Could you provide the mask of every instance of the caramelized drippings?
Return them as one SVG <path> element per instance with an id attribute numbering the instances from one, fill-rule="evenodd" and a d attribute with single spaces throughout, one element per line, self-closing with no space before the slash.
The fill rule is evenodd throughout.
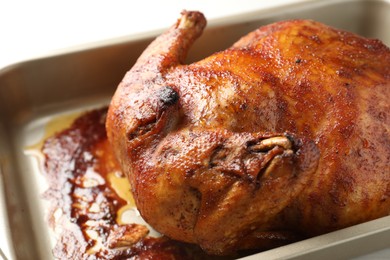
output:
<path id="1" fill-rule="evenodd" d="M 121 259 L 133 257 L 144 259 L 201 259 L 210 258 L 201 251 L 197 246 L 181 243 L 161 236 L 157 237 L 145 236 L 145 223 L 139 222 L 128 216 L 138 214 L 130 190 L 130 186 L 126 178 L 122 175 L 106 137 L 105 125 L 106 107 L 98 110 L 91 111 L 80 116 L 68 128 L 46 139 L 43 144 L 42 151 L 44 158 L 44 174 L 48 182 L 49 188 L 43 195 L 50 203 L 48 218 L 49 223 L 57 235 L 57 243 L 53 251 L 55 257 L 61 259 Z M 129 241 L 122 241 L 125 235 L 129 237 Z M 127 232 L 123 237 L 120 232 Z"/>

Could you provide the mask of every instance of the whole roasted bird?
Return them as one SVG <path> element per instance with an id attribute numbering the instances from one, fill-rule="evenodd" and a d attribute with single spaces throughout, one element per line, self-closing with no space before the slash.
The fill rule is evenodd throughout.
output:
<path id="1" fill-rule="evenodd" d="M 252 248 L 268 248 L 297 239 L 331 231 L 390 214 L 390 50 L 378 40 L 368 39 L 309 20 L 295 20 L 279 22 L 262 27 L 243 37 L 231 47 L 195 63 L 184 65 L 186 54 L 192 44 L 201 34 L 206 24 L 205 18 L 201 13 L 184 11 L 175 25 L 156 39 L 144 52 L 120 84 L 111 102 L 106 123 L 109 139 L 113 146 L 123 171 L 128 175 L 137 206 L 144 219 L 160 232 L 171 238 L 200 245 L 209 254 L 227 254 L 238 250 Z"/>

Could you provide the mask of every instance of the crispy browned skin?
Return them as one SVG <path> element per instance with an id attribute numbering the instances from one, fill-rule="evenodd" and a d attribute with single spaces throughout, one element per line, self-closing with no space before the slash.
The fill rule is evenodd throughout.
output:
<path id="1" fill-rule="evenodd" d="M 308 20 L 285 21 L 265 26 L 245 36 L 230 48 L 190 65 L 183 65 L 183 60 L 191 44 L 201 33 L 206 23 L 202 14 L 197 12 L 183 12 L 181 19 L 169 30 L 154 41 L 145 51 L 120 84 L 112 100 L 107 119 L 108 136 L 124 171 L 128 174 L 137 205 L 143 217 L 159 231 L 175 239 L 200 244 L 203 249 L 212 254 L 224 254 L 244 248 L 264 248 L 295 239 L 296 234 L 310 236 L 334 230 L 390 214 L 390 106 L 390 50 L 379 41 L 367 39 Z"/>

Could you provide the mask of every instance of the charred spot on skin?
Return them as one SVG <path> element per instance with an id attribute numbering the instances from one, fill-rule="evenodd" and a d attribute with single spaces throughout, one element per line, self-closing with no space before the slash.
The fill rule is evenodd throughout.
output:
<path id="1" fill-rule="evenodd" d="M 159 102 L 160 102 L 160 108 L 157 108 L 157 114 L 155 118 L 144 119 L 139 122 L 137 126 L 133 129 L 129 130 L 127 134 L 127 139 L 130 141 L 151 131 L 155 126 L 158 120 L 162 115 L 164 113 L 165 109 L 177 103 L 179 99 L 179 94 L 173 88 L 169 86 L 164 87 L 159 89 L 156 94 Z"/>
<path id="2" fill-rule="evenodd" d="M 298 64 L 302 62 L 302 59 L 299 58 L 295 60 L 295 63 Z"/>
<path id="3" fill-rule="evenodd" d="M 171 87 L 169 86 L 165 86 L 159 90 L 158 95 L 159 100 L 163 105 L 164 106 L 169 106 L 173 105 L 177 103 L 179 99 L 179 95 L 178 92 Z"/>

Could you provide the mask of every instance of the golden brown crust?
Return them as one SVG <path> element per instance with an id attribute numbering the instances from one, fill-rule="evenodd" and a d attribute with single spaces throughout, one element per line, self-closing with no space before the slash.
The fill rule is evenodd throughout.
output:
<path id="1" fill-rule="evenodd" d="M 182 65 L 183 55 L 201 31 L 205 22 L 177 22 L 186 25 L 184 31 L 177 25 L 161 36 L 144 52 L 139 61 L 125 77 L 111 103 L 107 124 L 109 138 L 116 150 L 123 169 L 129 176 L 137 204 L 143 217 L 158 230 L 176 239 L 200 244 L 209 253 L 222 254 L 248 247 L 241 242 L 252 233 L 291 231 L 311 236 L 390 214 L 389 188 L 390 176 L 390 104 L 390 50 L 379 41 L 367 39 L 308 20 L 291 20 L 265 26 L 245 36 L 230 48 L 190 65 Z M 259 139 L 274 144 L 270 149 L 256 153 L 249 147 L 255 143 L 260 151 Z M 283 138 L 290 140 L 293 148 L 285 148 Z M 161 93 L 168 93 L 171 98 L 161 98 Z M 260 248 L 263 242 L 258 244 L 248 243 Z M 276 176 L 270 180 L 261 176 Z M 187 13 L 180 19 L 189 19 Z"/>

